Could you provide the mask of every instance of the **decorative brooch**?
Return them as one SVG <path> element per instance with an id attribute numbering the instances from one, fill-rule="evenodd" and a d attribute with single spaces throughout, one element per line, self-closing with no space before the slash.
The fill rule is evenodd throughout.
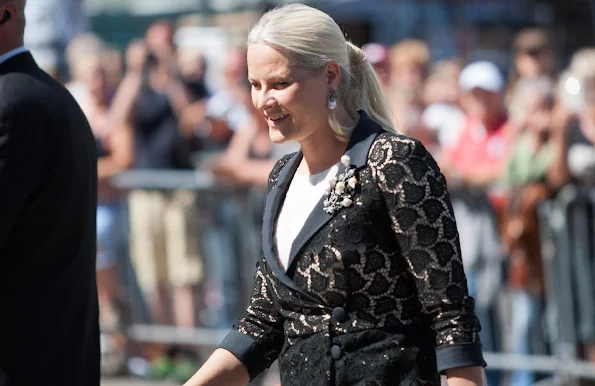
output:
<path id="1" fill-rule="evenodd" d="M 350 168 L 350 157 L 344 154 L 341 158 L 341 162 L 346 168 L 345 172 L 336 177 L 329 178 L 329 185 L 326 189 L 325 194 L 325 199 L 323 203 L 323 208 L 326 213 L 332 215 L 344 207 L 349 207 L 354 203 L 352 198 L 358 181 L 355 175 L 355 168 Z"/>

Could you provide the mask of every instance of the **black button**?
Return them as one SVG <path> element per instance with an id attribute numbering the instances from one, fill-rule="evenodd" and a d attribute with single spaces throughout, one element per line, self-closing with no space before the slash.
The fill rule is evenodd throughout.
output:
<path id="1" fill-rule="evenodd" d="M 333 345 L 331 348 L 331 357 L 335 360 L 336 360 L 340 359 L 341 355 L 341 350 L 339 346 L 337 345 Z"/>
<path id="2" fill-rule="evenodd" d="M 337 307 L 333 309 L 332 314 L 333 318 L 340 323 L 343 323 L 347 318 L 347 314 L 344 308 L 340 307 Z"/>

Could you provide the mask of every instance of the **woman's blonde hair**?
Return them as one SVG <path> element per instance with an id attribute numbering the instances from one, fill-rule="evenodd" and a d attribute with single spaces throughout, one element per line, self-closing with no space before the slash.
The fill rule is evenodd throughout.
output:
<path id="1" fill-rule="evenodd" d="M 392 123 L 392 115 L 388 101 L 382 90 L 381 84 L 373 67 L 366 59 L 365 53 L 358 47 L 346 40 L 340 28 L 332 18 L 320 10 L 301 4 L 291 4 L 276 8 L 264 14 L 250 32 L 248 38 L 248 44 L 266 44 L 279 51 L 288 57 L 291 65 L 312 70 L 320 69 L 332 61 L 336 62 L 341 68 L 340 82 L 336 91 L 350 116 L 357 117 L 357 110 L 363 110 L 369 114 L 371 118 L 385 129 L 397 132 Z M 348 129 L 340 125 L 333 110 L 330 110 L 329 119 L 330 126 L 341 139 L 348 138 Z"/>

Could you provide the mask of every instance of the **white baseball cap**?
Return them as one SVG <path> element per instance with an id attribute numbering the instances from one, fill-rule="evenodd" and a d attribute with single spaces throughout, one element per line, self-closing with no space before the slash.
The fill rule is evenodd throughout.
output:
<path id="1" fill-rule="evenodd" d="M 469 91 L 475 88 L 482 89 L 491 92 L 499 92 L 503 91 L 504 85 L 504 78 L 498 67 L 494 63 L 487 61 L 477 61 L 467 65 L 461 72 L 458 83 L 463 90 Z"/>

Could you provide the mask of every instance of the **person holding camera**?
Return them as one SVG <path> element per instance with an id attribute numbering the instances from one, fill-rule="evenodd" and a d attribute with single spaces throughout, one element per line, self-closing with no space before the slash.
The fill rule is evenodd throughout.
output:
<path id="1" fill-rule="evenodd" d="M 177 55 L 173 42 L 173 27 L 168 21 L 156 21 L 147 31 L 144 39 L 132 41 L 126 53 L 126 74 L 113 100 L 113 113 L 116 121 L 123 121 L 132 128 L 134 145 L 133 169 L 189 170 L 194 168 L 191 156 L 193 132 L 180 125 L 180 121 L 187 108 L 205 96 L 196 94 L 178 72 Z M 131 259 L 140 286 L 148 300 L 153 324 L 174 324 L 179 327 L 192 328 L 196 325 L 194 301 L 194 289 L 202 275 L 202 261 L 198 246 L 196 223 L 196 192 L 183 189 L 159 190 L 138 188 L 129 192 L 128 199 L 130 218 L 130 247 Z M 178 351 L 169 347 L 158 351 L 154 358 L 150 377 L 161 378 L 167 376 L 183 379 L 186 375 L 183 370 L 189 360 L 171 361 Z M 173 287 L 173 306 L 170 311 L 169 289 Z M 178 361 L 186 364 L 178 366 Z"/>

